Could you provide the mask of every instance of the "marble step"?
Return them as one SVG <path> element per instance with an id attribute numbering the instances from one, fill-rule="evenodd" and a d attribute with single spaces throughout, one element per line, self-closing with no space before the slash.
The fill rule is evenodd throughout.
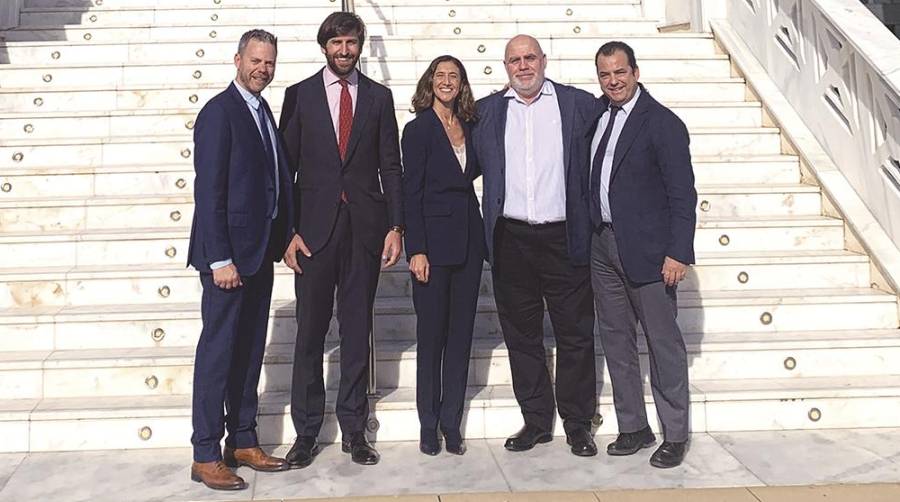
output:
<path id="1" fill-rule="evenodd" d="M 133 254 L 129 245 L 134 241 L 92 241 L 93 247 L 104 253 L 112 254 L 116 251 L 134 256 L 127 264 L 119 265 L 112 263 L 79 267 L 56 266 L 30 269 L 26 263 L 20 268 L 0 268 L 0 304 L 0 308 L 46 305 L 93 305 L 117 302 L 151 304 L 198 301 L 201 291 L 195 270 L 183 267 L 184 257 L 174 256 L 168 263 L 140 262 L 143 255 L 139 241 Z M 702 257 L 679 287 L 681 291 L 747 291 L 775 289 L 788 282 L 793 288 L 815 288 L 868 287 L 870 282 L 868 257 L 847 252 L 832 251 L 828 252 L 758 253 Z M 410 298 L 413 286 L 404 261 L 382 274 L 379 287 L 380 298 L 401 297 Z M 277 265 L 273 298 L 289 299 L 294 297 L 294 274 L 285 266 Z M 482 275 L 481 295 L 492 295 L 491 275 L 487 272 Z M 40 248 L 32 255 L 40 258 Z M 58 263 L 47 259 L 44 263 Z"/>
<path id="2" fill-rule="evenodd" d="M 147 85 L 209 83 L 219 83 L 222 88 L 235 78 L 234 62 L 184 61 L 170 61 L 164 65 L 135 63 L 100 65 L 96 64 L 55 66 L 51 68 L 41 65 L 5 65 L 2 70 L 4 85 L 11 87 L 51 88 L 59 86 L 76 86 L 96 79 L 114 85 Z M 641 59 L 641 75 L 647 78 L 731 77 L 730 61 L 726 55 L 697 55 L 661 56 L 647 55 Z M 359 61 L 360 70 L 373 79 L 380 80 L 398 79 L 417 80 L 428 67 L 432 59 L 406 59 L 381 56 L 374 57 L 362 56 Z M 548 56 L 546 75 L 564 80 L 596 78 L 596 70 L 591 58 L 563 56 Z M 311 47 L 305 54 L 282 54 L 277 66 L 277 73 L 298 79 L 315 73 L 324 65 L 318 47 Z M 505 73 L 502 62 L 495 58 L 480 57 L 467 59 L 464 63 L 468 73 L 490 75 L 494 72 Z"/>
<path id="3" fill-rule="evenodd" d="M 872 427 L 896 427 L 900 422 L 900 376 L 862 376 L 790 379 L 728 380 L 697 380 L 691 383 L 691 427 L 694 432 Z M 190 434 L 190 397 L 186 395 L 169 396 L 88 398 L 28 399 L 0 401 L 0 434 L 12 439 L 0 445 L 5 451 L 44 451 L 141 448 L 184 447 Z M 521 427 L 521 415 L 510 386 L 470 387 L 462 431 L 467 438 L 504 438 Z M 387 441 L 414 441 L 419 437 L 414 388 L 401 388 L 386 393 L 373 404 L 372 439 Z M 259 430 L 261 444 L 283 444 L 292 442 L 294 433 L 289 414 L 289 393 L 265 392 L 260 399 Z M 603 418 L 597 434 L 615 434 L 615 416 L 609 386 L 604 384 L 599 394 L 599 411 Z M 329 411 L 319 439 L 324 442 L 336 441 L 340 436 L 333 413 Z M 654 417 L 649 388 L 644 388 L 649 414 Z M 334 393 L 328 394 L 326 410 L 333 409 Z M 556 420 L 555 436 L 563 435 L 561 422 Z"/>
<path id="4" fill-rule="evenodd" d="M 192 128 L 199 109 L 186 109 L 154 110 L 144 109 L 120 110 L 109 112 L 89 112 L 49 113 L 29 111 L 10 114 L 0 114 L 0 137 L 11 140 L 64 138 L 126 136 L 157 133 L 166 134 L 183 129 L 188 130 Z M 762 127 L 761 105 L 757 102 L 742 102 L 728 103 L 665 103 L 690 127 Z M 400 129 L 415 116 L 407 105 L 398 105 L 395 110 Z M 276 118 L 280 116 L 281 103 L 272 107 Z"/>
<path id="5" fill-rule="evenodd" d="M 723 379 L 800 378 L 830 376 L 854 376 L 891 374 L 900 362 L 900 330 L 861 330 L 857 331 L 739 334 L 689 334 L 685 336 L 692 380 Z M 11 352 L 0 353 L 0 392 L 8 399 L 29 399 L 75 397 L 150 396 L 191 393 L 195 346 L 171 348 Z M 385 392 L 399 388 L 416 386 L 416 347 L 414 341 L 380 343 L 377 347 L 377 388 Z M 501 338 L 474 339 L 470 361 L 469 386 L 511 385 L 508 352 Z M 268 345 L 259 387 L 260 392 L 290 391 L 294 343 Z M 340 350 L 336 343 L 328 343 L 323 364 L 326 388 L 337 389 L 340 371 Z M 599 338 L 596 342 L 597 354 L 598 382 L 610 382 Z M 552 376 L 555 366 L 555 343 L 549 338 L 545 344 L 547 348 L 547 363 Z M 646 344 L 641 343 L 640 351 L 644 367 L 649 367 Z M 643 377 L 649 384 L 649 374 Z"/>
<path id="6" fill-rule="evenodd" d="M 164 195 L 179 195 L 192 194 L 194 175 L 192 164 L 186 162 L 176 165 L 138 166 L 84 167 L 12 168 L 6 169 L 0 177 L 0 184 L 3 188 L 0 200 L 58 196 L 81 197 L 125 195 L 142 195 L 149 193 Z M 692 161 L 698 189 L 703 190 L 705 185 L 734 185 L 770 183 L 774 185 L 796 184 L 801 179 L 797 157 L 784 155 L 779 156 L 750 156 L 721 158 L 713 157 L 694 157 Z"/>
<path id="7" fill-rule="evenodd" d="M 7 60 L 13 64 L 43 64 L 49 67 L 68 64 L 127 63 L 150 63 L 167 64 L 172 61 L 228 61 L 236 51 L 236 41 L 205 37 L 200 39 L 149 43 L 142 42 L 102 43 L 71 41 L 63 45 L 57 42 L 8 42 L 5 47 Z M 423 38 L 398 37 L 392 35 L 368 41 L 363 48 L 363 56 L 375 57 L 381 55 L 404 58 L 429 59 L 438 54 L 448 53 L 456 56 L 466 63 L 469 58 L 489 57 L 499 60 L 503 59 L 507 36 Z M 628 35 L 618 38 L 632 46 L 641 64 L 644 55 L 654 54 L 659 55 L 706 55 L 718 53 L 711 34 L 699 33 L 670 33 L 655 35 Z M 571 34 L 541 40 L 542 49 L 549 55 L 579 56 L 589 61 L 593 58 L 598 47 L 607 41 L 609 37 L 590 37 Z M 313 39 L 282 35 L 278 40 L 279 52 L 283 55 L 307 53 L 317 47 Z"/>
<path id="8" fill-rule="evenodd" d="M 187 8 L 167 8 L 163 6 L 147 8 L 117 6 L 113 9 L 86 9 L 75 7 L 63 8 L 57 7 L 43 8 L 25 7 L 20 14 L 20 27 L 77 25 L 88 26 L 135 26 L 232 25 L 243 23 L 247 25 L 262 25 L 300 23 L 323 19 L 338 7 L 327 2 L 316 2 L 312 4 L 274 7 L 246 6 L 217 6 L 209 4 L 203 7 Z M 570 18 L 581 21 L 615 18 L 639 18 L 642 14 L 641 4 L 632 2 L 592 4 L 582 4 L 577 7 L 548 1 L 532 4 L 525 8 L 515 5 L 483 1 L 479 4 L 444 4 L 412 2 L 393 2 L 374 5 L 361 2 L 354 12 L 371 23 L 423 20 L 450 20 L 462 23 L 486 20 L 534 20 Z"/>
<path id="9" fill-rule="evenodd" d="M 97 112 L 169 109 L 198 111 L 207 101 L 225 88 L 225 83 L 199 83 L 195 85 L 155 85 L 113 86 L 102 88 L 83 85 L 63 88 L 41 87 L 0 88 L 0 113 L 24 113 Z M 727 102 L 731 103 L 744 101 L 747 97 L 747 91 L 743 80 L 735 77 L 723 78 L 695 77 L 686 79 L 641 79 L 645 86 L 655 97 L 663 102 Z M 504 74 L 494 72 L 491 76 L 470 75 L 474 95 L 481 97 L 500 90 L 505 85 Z M 406 107 L 415 91 L 416 81 L 392 79 L 384 82 L 392 89 L 396 105 Z M 263 93 L 273 106 L 280 106 L 283 102 L 285 88 L 295 82 L 287 80 L 277 80 Z M 559 79 L 558 81 L 579 87 L 597 95 L 601 92 L 596 78 L 580 79 Z"/>
<path id="10" fill-rule="evenodd" d="M 76 195 L 51 195 L 38 198 L 0 197 L 0 232 L 9 233 L 48 231 L 103 230 L 126 228 L 138 221 L 142 226 L 187 229 L 192 221 L 194 206 L 193 196 L 189 190 L 181 189 L 178 195 L 131 194 L 127 188 L 122 193 L 106 196 L 80 197 Z M 698 219 L 702 222 L 725 218 L 766 217 L 813 217 L 821 214 L 821 196 L 817 187 L 809 185 L 738 185 L 734 186 L 699 186 Z M 16 189 L 8 179 L 5 185 L 10 194 Z M 174 183 L 176 190 L 180 184 L 177 178 Z"/>
<path id="11" fill-rule="evenodd" d="M 786 289 L 731 291 L 684 291 L 679 294 L 679 323 L 685 333 L 731 333 L 836 330 L 896 329 L 898 325 L 897 300 L 895 296 L 868 288 Z M 187 301 L 134 304 L 123 303 L 68 306 L 60 305 L 29 305 L 25 302 L 12 308 L 0 308 L 0 323 L 4 334 L 0 339 L 0 351 L 14 351 L 183 346 L 195 344 L 200 331 L 199 295 Z M 375 310 L 376 337 L 380 341 L 398 340 L 410 341 L 415 339 L 415 316 L 410 297 L 377 298 Z M 273 300 L 269 333 L 270 343 L 293 343 L 296 334 L 295 307 L 291 296 Z M 476 337 L 497 337 L 500 333 L 492 297 L 481 296 L 474 331 Z M 328 338 L 336 341 L 337 326 L 333 319 Z M 545 332 L 553 332 L 545 316 Z"/>
<path id="12" fill-rule="evenodd" d="M 588 36 L 616 36 L 628 34 L 657 34 L 658 19 L 630 17 L 626 18 L 609 18 L 580 20 L 563 16 L 556 16 L 539 20 L 457 20 L 449 18 L 439 20 L 411 21 L 386 21 L 367 24 L 367 36 L 370 40 L 376 37 L 396 36 L 413 37 L 480 37 L 504 34 L 510 37 L 520 32 L 546 38 L 574 34 Z M 99 43 L 122 42 L 150 42 L 207 39 L 237 40 L 250 27 L 241 21 L 236 24 L 211 23 L 208 19 L 191 25 L 173 26 L 156 26 L 140 25 L 111 27 L 78 25 L 56 26 L 32 26 L 6 31 L 2 34 L 6 41 L 91 41 Z M 253 27 L 267 30 L 276 35 L 282 34 L 314 40 L 321 20 L 315 19 L 302 24 L 283 22 L 260 24 Z"/>
<path id="13" fill-rule="evenodd" d="M 24 0 L 23 5 L 27 8 L 75 8 L 96 11 L 114 10 L 126 8 L 139 9 L 155 8 L 176 9 L 192 9 L 197 8 L 197 0 L 115 0 L 112 4 L 88 0 Z M 204 2 L 212 8 L 238 8 L 247 7 L 266 8 L 300 6 L 319 5 L 335 6 L 336 0 L 221 0 L 217 2 Z M 446 5 L 447 0 L 379 0 L 378 5 L 383 6 L 406 5 Z M 568 5 L 616 5 L 631 4 L 640 5 L 640 0 L 566 0 Z M 497 5 L 539 5 L 551 3 L 547 0 L 496 0 L 490 3 Z M 454 5 L 479 5 L 484 4 L 486 0 L 454 0 Z"/>
<path id="14" fill-rule="evenodd" d="M 119 137 L 101 138 L 95 137 L 50 139 L 0 140 L 0 169 L 17 168 L 40 168 L 59 165 L 59 159 L 66 159 L 66 165 L 73 167 L 135 165 L 134 158 L 140 158 L 142 163 L 155 165 L 191 161 L 193 146 L 190 131 L 182 129 L 185 133 L 174 135 L 160 135 L 137 137 Z M 780 129 L 768 127 L 697 127 L 690 129 L 692 154 L 701 156 L 774 155 L 782 153 Z"/>

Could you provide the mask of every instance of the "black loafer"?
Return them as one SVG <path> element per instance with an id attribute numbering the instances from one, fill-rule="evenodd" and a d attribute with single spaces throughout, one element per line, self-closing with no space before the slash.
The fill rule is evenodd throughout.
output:
<path id="1" fill-rule="evenodd" d="M 620 433 L 615 441 L 611 443 L 607 446 L 607 454 L 614 456 L 622 456 L 631 455 L 643 448 L 649 447 L 654 443 L 656 439 L 649 426 L 638 431 L 629 433 Z"/>
<path id="2" fill-rule="evenodd" d="M 380 456 L 376 450 L 368 441 L 364 432 L 356 432 L 342 437 L 342 452 L 350 454 L 353 462 L 362 465 L 373 465 L 378 463 Z"/>
<path id="3" fill-rule="evenodd" d="M 519 431 L 507 439 L 504 446 L 507 450 L 517 452 L 529 450 L 533 448 L 536 444 L 545 443 L 552 441 L 552 436 L 550 432 L 529 424 L 525 424 Z"/>
<path id="4" fill-rule="evenodd" d="M 293 445 L 287 454 L 285 459 L 291 468 L 303 468 L 309 466 L 319 451 L 319 447 L 315 436 L 298 436 Z"/>
<path id="5" fill-rule="evenodd" d="M 650 459 L 650 464 L 655 467 L 660 468 L 672 468 L 678 466 L 683 462 L 685 455 L 687 442 L 677 442 L 663 441 L 659 448 L 653 453 Z"/>
<path id="6" fill-rule="evenodd" d="M 461 435 L 457 430 L 451 433 L 444 432 L 445 444 L 445 448 L 447 452 L 456 455 L 464 455 L 466 451 L 466 447 L 463 439 Z"/>
<path id="7" fill-rule="evenodd" d="M 597 455 L 598 451 L 596 445 L 588 428 L 579 427 L 567 432 L 567 444 L 571 446 L 571 452 L 577 456 L 588 457 Z"/>
<path id="8" fill-rule="evenodd" d="M 419 449 L 424 455 L 435 456 L 440 452 L 440 445 L 436 430 L 422 430 L 420 433 L 420 438 Z"/>

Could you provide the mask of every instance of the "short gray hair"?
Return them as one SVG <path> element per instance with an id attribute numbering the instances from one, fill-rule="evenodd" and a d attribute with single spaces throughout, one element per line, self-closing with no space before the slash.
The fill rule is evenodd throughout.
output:
<path id="1" fill-rule="evenodd" d="M 241 38 L 238 45 L 238 54 L 242 54 L 251 40 L 255 40 L 273 45 L 277 52 L 277 37 L 267 31 L 259 29 L 254 29 L 244 33 Z"/>

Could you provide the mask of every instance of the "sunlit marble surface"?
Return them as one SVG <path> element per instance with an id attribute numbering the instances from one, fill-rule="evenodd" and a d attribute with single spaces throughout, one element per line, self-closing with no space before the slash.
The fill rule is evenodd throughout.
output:
<path id="1" fill-rule="evenodd" d="M 900 482 L 900 429 L 873 429 L 865 430 L 841 430 L 694 434 L 685 464 L 672 470 L 657 470 L 648 465 L 651 447 L 629 457 L 608 457 L 602 451 L 613 436 L 596 436 L 602 454 L 588 459 L 572 456 L 562 437 L 527 452 L 511 453 L 503 449 L 503 440 L 469 440 L 467 454 L 461 458 L 443 452 L 434 458 L 419 454 L 416 442 L 377 443 L 383 459 L 377 466 L 365 467 L 353 464 L 336 443 L 327 445 L 309 468 L 280 473 L 255 473 L 243 467 L 238 472 L 251 484 L 247 491 L 235 493 L 213 492 L 189 480 L 190 448 L 143 451 L 110 451 L 0 455 L 0 502 L 38 500 L 103 502 L 127 499 L 132 502 L 214 500 L 270 500 L 382 495 L 677 488 L 782 486 L 786 485 Z M 276 454 L 284 455 L 288 445 L 277 447 Z"/>

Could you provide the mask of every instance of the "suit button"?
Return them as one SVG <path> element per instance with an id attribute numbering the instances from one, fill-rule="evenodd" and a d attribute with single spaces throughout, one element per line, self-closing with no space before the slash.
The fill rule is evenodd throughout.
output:
<path id="1" fill-rule="evenodd" d="M 498 205 L 501 203 L 501 199 L 499 198 L 498 199 L 497 197 L 496 202 Z"/>

